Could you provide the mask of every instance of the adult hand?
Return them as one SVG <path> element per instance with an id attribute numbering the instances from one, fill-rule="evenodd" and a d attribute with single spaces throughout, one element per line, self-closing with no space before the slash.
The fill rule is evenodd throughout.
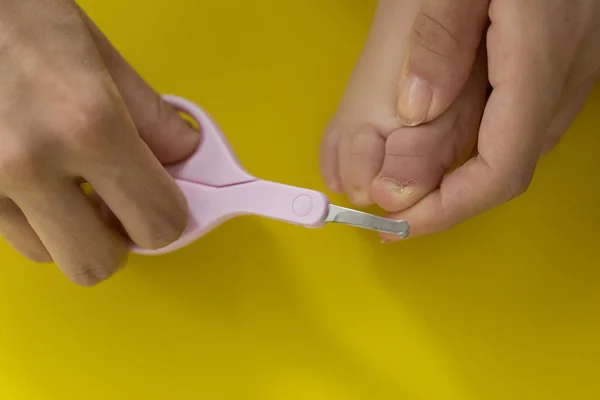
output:
<path id="1" fill-rule="evenodd" d="M 322 163 L 323 174 L 333 189 L 343 189 L 359 206 L 374 202 L 390 213 L 389 217 L 407 219 L 411 225 L 412 237 L 439 232 L 523 194 L 527 189 L 540 156 L 553 147 L 580 111 L 600 71 L 600 0 L 580 0 L 485 1 L 477 0 L 381 0 L 370 39 L 341 107 L 324 140 Z M 482 66 L 487 68 L 487 79 L 492 89 L 482 114 L 480 105 L 481 85 L 475 90 L 469 89 Z M 468 161 L 446 175 L 464 150 L 469 151 L 470 137 L 477 140 L 476 150 Z M 410 19 L 411 32 L 400 32 L 390 22 L 393 17 Z M 389 88 L 396 67 L 400 73 L 393 94 Z M 395 33 L 401 46 L 390 46 L 384 54 L 383 47 L 392 42 Z M 359 97 L 368 98 L 380 115 L 370 109 Z M 465 124 L 470 127 L 480 117 L 472 132 L 465 132 Z M 352 109 L 359 117 L 348 118 Z M 435 135 L 443 124 L 445 133 Z M 482 50 L 487 52 L 487 60 L 482 60 Z M 373 73 L 382 64 L 384 72 Z M 392 118 L 391 105 L 398 120 Z M 459 125 L 446 123 L 454 119 Z M 385 240 L 398 239 L 384 235 Z M 454 118 L 457 113 L 466 116 Z"/>
<path id="2" fill-rule="evenodd" d="M 177 239 L 186 225 L 187 207 L 185 199 L 162 165 L 181 160 L 193 152 L 199 141 L 199 135 L 134 72 L 89 18 L 70 0 L 7 0 L 2 2 L 0 17 L 0 196 L 0 234 L 15 248 L 30 259 L 40 262 L 54 261 L 68 278 L 79 285 L 90 286 L 108 278 L 124 263 L 127 253 L 123 237 L 101 215 L 94 199 L 85 195 L 80 186 L 81 181 L 89 182 L 97 194 L 112 211 L 130 238 L 141 247 L 152 249 L 163 247 Z"/>
<path id="3" fill-rule="evenodd" d="M 395 212 L 409 208 L 438 187 L 445 173 L 470 155 L 477 139 L 477 133 L 486 99 L 488 83 L 484 48 L 474 39 L 453 55 L 458 60 L 468 60 L 468 66 L 462 70 L 458 83 L 448 78 L 443 89 L 455 83 L 454 96 L 445 95 L 445 105 L 440 105 L 436 97 L 435 107 L 427 105 L 418 110 L 418 101 L 424 97 L 418 93 L 419 81 L 409 89 L 407 96 L 399 88 L 399 83 L 406 72 L 406 60 L 417 45 L 424 45 L 440 36 L 427 31 L 438 27 L 429 17 L 425 20 L 431 24 L 422 27 L 415 23 L 421 0 L 380 0 L 375 15 L 367 42 L 354 70 L 341 102 L 325 133 L 321 153 L 321 171 L 330 190 L 345 193 L 355 206 L 362 207 L 375 203 L 389 212 Z M 479 38 L 485 23 L 475 24 L 472 17 L 468 27 Z M 400 118 L 399 107 L 405 104 L 416 115 Z M 449 57 L 434 49 L 423 50 L 445 59 Z M 413 231 L 418 231 L 415 221 L 409 220 Z M 477 14 L 476 8 L 467 10 L 472 16 Z M 421 31 L 414 34 L 413 26 Z M 486 9 L 485 5 L 479 8 L 479 12 Z"/>
<path id="4" fill-rule="evenodd" d="M 425 0 L 417 17 L 407 63 L 407 73 L 401 81 L 400 93 L 408 93 L 400 97 L 399 114 L 414 122 L 420 118 L 419 110 L 429 100 L 427 119 L 434 118 L 450 104 L 460 91 L 461 82 L 466 80 L 475 52 L 473 44 L 481 37 L 479 28 L 489 15 L 490 24 L 484 43 L 487 47 L 489 79 L 492 91 L 486 105 L 478 136 L 477 155 L 442 180 L 438 188 L 407 210 L 390 209 L 393 218 L 406 218 L 412 223 L 414 235 L 429 234 L 443 230 L 521 195 L 528 187 L 540 156 L 554 146 L 580 111 L 600 72 L 600 0 L 491 0 L 488 10 L 481 10 L 482 0 Z M 410 90 L 411 76 L 419 82 L 414 92 Z"/>

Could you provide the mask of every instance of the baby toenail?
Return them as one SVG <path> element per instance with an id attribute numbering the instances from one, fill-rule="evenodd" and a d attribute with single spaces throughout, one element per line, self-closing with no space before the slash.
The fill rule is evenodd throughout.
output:
<path id="1" fill-rule="evenodd" d="M 351 194 L 350 198 L 353 203 L 357 205 L 368 205 L 370 202 L 370 198 L 369 194 L 361 190 L 354 190 Z"/>
<path id="2" fill-rule="evenodd" d="M 413 196 L 416 192 L 418 187 L 417 183 L 414 179 L 403 181 L 399 181 L 394 179 L 388 178 L 382 178 L 380 181 L 382 186 L 387 190 L 393 193 L 395 197 L 405 198 Z"/>
<path id="3" fill-rule="evenodd" d="M 329 189 L 335 193 L 338 193 L 342 191 L 342 188 L 340 183 L 336 180 L 330 180 L 328 184 Z"/>

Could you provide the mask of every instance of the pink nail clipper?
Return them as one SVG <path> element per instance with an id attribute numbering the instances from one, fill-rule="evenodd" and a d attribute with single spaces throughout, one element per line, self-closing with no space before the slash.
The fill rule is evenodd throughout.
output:
<path id="1" fill-rule="evenodd" d="M 409 224 L 405 221 L 397 221 L 330 204 L 325 194 L 316 191 L 258 179 L 245 171 L 230 147 L 226 139 L 210 116 L 199 107 L 191 102 L 175 96 L 164 96 L 165 100 L 177 110 L 188 115 L 197 123 L 202 133 L 202 140 L 196 152 L 190 157 L 181 163 L 168 167 L 168 171 L 174 178 L 187 199 L 189 212 L 187 227 L 179 239 L 168 246 L 158 250 L 147 250 L 134 245 L 132 251 L 138 254 L 152 255 L 168 253 L 177 250 L 190 244 L 228 220 L 241 215 L 256 215 L 310 228 L 320 228 L 329 222 L 338 223 L 383 232 L 405 238 L 409 233 Z"/>

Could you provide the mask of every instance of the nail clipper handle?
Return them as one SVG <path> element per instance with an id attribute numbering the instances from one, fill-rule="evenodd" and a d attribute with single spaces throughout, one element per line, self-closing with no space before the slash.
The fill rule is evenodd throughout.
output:
<path id="1" fill-rule="evenodd" d="M 329 201 L 325 195 L 319 192 L 311 190 L 268 181 L 258 180 L 244 184 L 221 189 L 219 197 L 223 199 L 221 204 L 224 208 L 223 213 L 227 210 L 236 210 L 236 214 L 251 214 L 303 226 L 316 228 L 324 225 L 328 213 Z"/>

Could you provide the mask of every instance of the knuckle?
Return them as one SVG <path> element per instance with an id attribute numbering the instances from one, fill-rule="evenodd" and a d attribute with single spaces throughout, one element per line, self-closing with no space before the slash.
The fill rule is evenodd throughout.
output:
<path id="1" fill-rule="evenodd" d="M 114 135 L 116 133 L 114 128 L 115 124 L 111 122 L 114 118 L 114 109 L 111 103 L 100 96 L 91 99 L 85 96 L 81 96 L 78 100 L 67 105 L 63 105 L 57 123 L 54 129 L 61 141 L 63 145 L 71 150 L 87 156 L 102 153 L 109 148 Z"/>
<path id="2" fill-rule="evenodd" d="M 515 199 L 521 196 L 526 193 L 530 186 L 532 178 L 531 174 L 519 173 L 521 174 L 510 174 L 511 178 L 504 181 L 503 189 L 502 198 L 503 202 L 507 202 L 511 200 Z"/>
<path id="3" fill-rule="evenodd" d="M 123 267 L 127 259 L 127 252 L 121 241 L 115 236 L 102 236 L 86 237 L 86 241 L 70 249 L 63 249 L 71 251 L 64 252 L 55 260 L 63 273 L 69 280 L 79 286 L 90 287 L 94 286 L 110 278 Z"/>
<path id="4" fill-rule="evenodd" d="M 452 57 L 459 49 L 459 43 L 456 37 L 448 27 L 441 20 L 437 19 L 425 12 L 420 12 L 415 21 L 413 28 L 413 39 L 418 46 L 430 52 L 443 57 Z"/>
<path id="5" fill-rule="evenodd" d="M 185 197 L 176 186 L 170 186 L 170 184 L 159 191 L 144 194 L 140 199 L 147 199 L 139 203 L 138 214 L 130 221 L 134 224 L 132 227 L 135 232 L 132 238 L 141 247 L 153 250 L 159 249 L 169 245 L 179 239 L 186 228 L 188 224 L 188 205 Z"/>
<path id="6" fill-rule="evenodd" d="M 513 199 L 518 197 L 526 193 L 530 186 L 531 182 L 531 178 L 523 176 L 515 179 L 509 187 L 510 193 Z"/>
<path id="7" fill-rule="evenodd" d="M 38 148 L 23 146 L 11 146 L 3 150 L 0 159 L 0 179 L 5 184 L 11 186 L 27 184 L 38 181 L 41 177 L 42 171 L 40 160 L 42 156 Z"/>
<path id="8" fill-rule="evenodd" d="M 148 243 L 148 247 L 152 250 L 156 250 L 167 246 L 179 239 L 183 233 L 187 225 L 187 215 L 184 213 L 169 213 L 169 215 L 164 215 L 158 218 L 156 222 L 151 225 L 147 231 L 144 242 Z"/>
<path id="9" fill-rule="evenodd" d="M 350 148 L 350 155 L 359 156 L 383 154 L 384 140 L 375 127 L 371 126 L 363 126 L 358 128 L 352 138 Z"/>
<path id="10" fill-rule="evenodd" d="M 83 264 L 75 266 L 69 270 L 73 271 L 66 274 L 67 278 L 77 285 L 85 287 L 92 287 L 110 278 L 119 267 L 113 262 L 95 262 L 97 263 Z"/>
<path id="11" fill-rule="evenodd" d="M 508 202 L 524 194 L 529 189 L 535 169 L 536 163 L 532 161 L 531 165 L 526 166 L 522 164 L 503 167 L 494 167 L 488 163 L 485 159 L 479 156 L 479 159 L 487 169 L 484 180 L 485 184 L 483 192 L 487 193 L 486 198 L 496 205 Z"/>

